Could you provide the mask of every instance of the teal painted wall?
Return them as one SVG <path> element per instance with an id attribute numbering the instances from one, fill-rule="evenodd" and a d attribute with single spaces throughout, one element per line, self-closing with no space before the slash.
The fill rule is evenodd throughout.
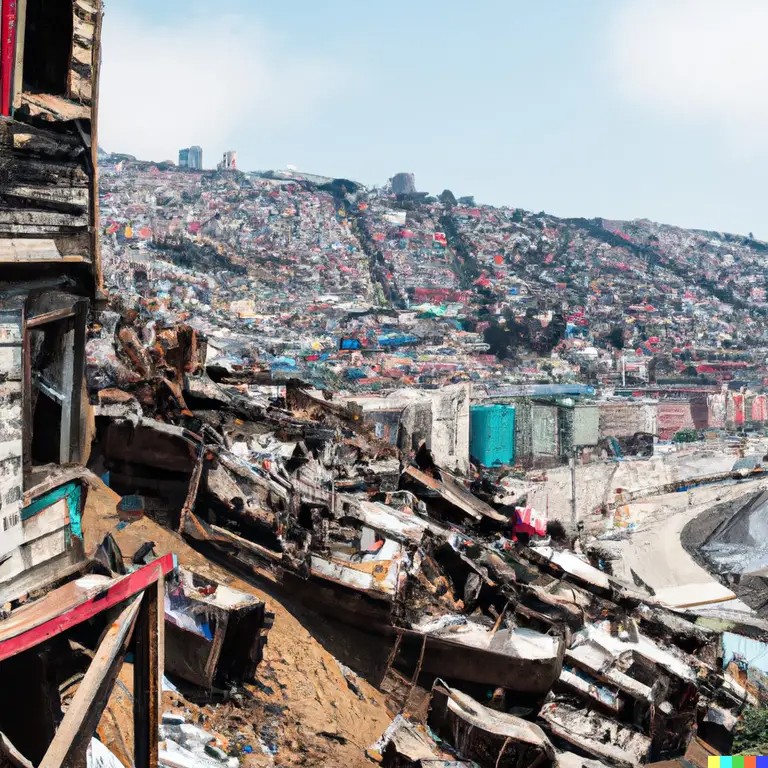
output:
<path id="1" fill-rule="evenodd" d="M 82 538 L 82 522 L 81 509 L 82 489 L 79 481 L 74 481 L 59 487 L 34 500 L 26 507 L 22 508 L 21 519 L 24 521 L 46 509 L 62 499 L 66 499 L 70 521 L 71 534 Z"/>
<path id="2" fill-rule="evenodd" d="M 515 456 L 515 407 L 511 405 L 494 404 L 472 406 L 470 410 L 470 455 L 475 462 L 487 467 L 513 464 Z"/>

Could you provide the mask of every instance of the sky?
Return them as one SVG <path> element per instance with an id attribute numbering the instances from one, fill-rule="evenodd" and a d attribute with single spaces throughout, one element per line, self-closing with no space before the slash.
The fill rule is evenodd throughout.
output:
<path id="1" fill-rule="evenodd" d="M 451 0 L 294 0 L 290 3 L 255 0 L 106 0 L 98 141 L 103 148 L 149 160 L 177 159 L 178 148 L 201 144 L 206 167 L 213 167 L 225 149 L 236 149 L 241 170 L 267 170 L 294 166 L 303 171 L 381 185 L 396 172 L 414 172 L 418 190 L 475 196 L 476 202 L 519 207 L 564 216 L 649 219 L 684 226 L 768 237 L 768 47 L 762 43 L 768 20 L 767 0 Z"/>

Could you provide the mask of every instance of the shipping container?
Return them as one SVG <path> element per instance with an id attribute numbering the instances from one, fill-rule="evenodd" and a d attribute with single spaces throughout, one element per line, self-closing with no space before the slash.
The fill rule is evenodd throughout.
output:
<path id="1" fill-rule="evenodd" d="M 486 467 L 513 464 L 515 459 L 515 422 L 516 414 L 514 405 L 473 405 L 470 410 L 470 455 L 474 461 Z"/>

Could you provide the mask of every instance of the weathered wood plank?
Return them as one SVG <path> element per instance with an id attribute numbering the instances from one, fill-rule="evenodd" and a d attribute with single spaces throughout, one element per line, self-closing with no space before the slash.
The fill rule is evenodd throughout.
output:
<path id="1" fill-rule="evenodd" d="M 90 13 L 80 10 L 76 10 L 73 17 L 73 31 L 74 35 L 85 41 L 92 43 L 95 31 L 96 21 L 96 17 L 94 13 Z"/>
<path id="2" fill-rule="evenodd" d="M 92 87 L 90 79 L 82 76 L 74 67 L 70 69 L 68 76 L 68 92 L 70 98 L 85 103 L 90 103 L 92 96 Z"/>
<path id="3" fill-rule="evenodd" d="M 25 205 L 33 207 L 38 203 L 40 208 L 51 207 L 45 204 L 62 204 L 67 206 L 62 212 L 69 213 L 80 213 L 76 209 L 87 210 L 89 199 L 88 189 L 84 187 L 46 187 L 14 185 L 0 189 L 0 198 L 8 196 L 22 200 Z"/>
<path id="4" fill-rule="evenodd" d="M 73 40 L 72 53 L 72 58 L 73 62 L 77 62 L 83 66 L 91 67 L 92 63 L 92 53 L 91 40 L 80 37 L 76 35 Z M 93 33 L 93 30 L 91 30 L 91 37 Z"/>
<path id="5" fill-rule="evenodd" d="M 141 596 L 133 599 L 109 628 L 100 644 L 95 656 L 76 692 L 49 748 L 40 764 L 40 768 L 60 768 L 68 765 L 92 737 L 104 709 L 126 653 L 143 600 Z"/>
<path id="6" fill-rule="evenodd" d="M 159 710 L 159 617 L 160 594 L 163 584 L 162 580 L 150 587 L 144 592 L 136 628 L 134 651 L 134 762 L 136 768 L 158 768 Z"/>
<path id="7" fill-rule="evenodd" d="M 63 257 L 53 239 L 9 238 L 0 239 L 0 263 L 5 262 L 50 261 L 56 262 L 61 261 Z"/>
<path id="8" fill-rule="evenodd" d="M 88 14 L 95 17 L 97 15 L 99 8 L 98 3 L 89 2 L 89 0 L 75 0 L 74 5 L 76 13 Z"/>
<path id="9" fill-rule="evenodd" d="M 75 215 L 50 211 L 28 210 L 11 209 L 0 207 L 0 227 L 17 225 L 22 227 L 31 226 L 60 227 L 77 227 L 88 226 L 88 216 L 84 214 Z"/>
<path id="10" fill-rule="evenodd" d="M 0 146 L 0 181 L 4 184 L 59 186 L 69 186 L 88 187 L 88 176 L 81 164 L 74 162 L 49 161 L 6 151 Z"/>
<path id="11" fill-rule="evenodd" d="M 48 94 L 32 94 L 24 92 L 21 99 L 22 107 L 28 109 L 31 115 L 49 121 L 68 121 L 80 119 L 91 119 L 90 107 L 73 102 L 59 96 Z"/>
<path id="12" fill-rule="evenodd" d="M 62 137 L 47 135 L 42 131 L 34 133 L 28 131 L 24 132 L 14 132 L 10 139 L 10 144 L 15 151 L 22 152 L 28 152 L 55 158 L 76 158 L 82 155 L 85 150 L 81 143 L 74 140 L 62 141 Z"/>
<path id="13" fill-rule="evenodd" d="M 3 239 L 8 236 L 12 237 L 43 236 L 56 237 L 66 235 L 75 236 L 88 229 L 81 226 L 75 226 L 71 227 L 17 224 L 9 224 L 0 222 L 0 232 L 3 236 Z M 77 254 L 67 254 L 63 260 L 71 260 L 77 262 L 90 260 Z"/>

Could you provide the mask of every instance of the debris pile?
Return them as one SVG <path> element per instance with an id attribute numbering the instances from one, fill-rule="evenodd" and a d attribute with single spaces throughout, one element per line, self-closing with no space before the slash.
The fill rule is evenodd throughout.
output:
<path id="1" fill-rule="evenodd" d="M 405 452 L 380 440 L 356 414 L 293 382 L 279 402 L 256 387 L 212 382 L 205 373 L 205 343 L 188 329 L 155 329 L 155 338 L 143 345 L 128 329 L 129 316 L 113 338 L 117 357 L 139 377 L 117 397 L 112 388 L 96 389 L 97 455 L 117 491 L 143 494 L 154 517 L 178 530 L 197 549 L 246 578 L 267 583 L 331 621 L 365 628 L 370 642 L 388 656 L 377 681 L 397 709 L 434 684 L 429 724 L 462 758 L 493 766 L 488 755 L 504 753 L 510 761 L 522 750 L 532 750 L 553 764 L 558 750 L 577 753 L 610 765 L 627 766 L 683 754 L 711 704 L 737 711 L 744 699 L 719 669 L 719 634 L 696 624 L 698 617 L 668 610 L 643 591 L 623 584 L 553 539 L 531 517 L 525 537 L 517 537 L 521 516 L 474 496 L 462 476 L 437 463 L 425 440 Z M 474 721 L 486 723 L 487 740 L 460 736 Z M 467 697 L 487 698 L 491 709 Z"/>

